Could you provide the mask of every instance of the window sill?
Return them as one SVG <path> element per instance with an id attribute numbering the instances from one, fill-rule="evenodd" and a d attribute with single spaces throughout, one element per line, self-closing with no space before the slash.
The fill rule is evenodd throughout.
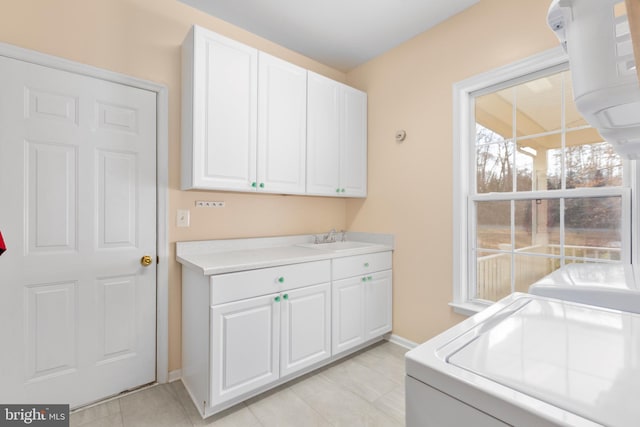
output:
<path id="1" fill-rule="evenodd" d="M 450 302 L 449 304 L 454 310 L 458 314 L 466 316 L 472 316 L 486 309 L 490 305 L 476 302 L 466 302 L 462 303 L 456 302 Z"/>

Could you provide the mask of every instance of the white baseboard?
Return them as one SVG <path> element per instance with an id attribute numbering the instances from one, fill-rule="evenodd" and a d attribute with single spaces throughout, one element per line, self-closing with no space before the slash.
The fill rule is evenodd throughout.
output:
<path id="1" fill-rule="evenodd" d="M 182 375 L 181 369 L 176 369 L 178 370 L 171 371 L 169 372 L 168 377 L 168 382 L 173 382 L 181 379 Z"/>
<path id="2" fill-rule="evenodd" d="M 389 336 L 385 336 L 386 340 L 388 341 L 408 349 L 412 349 L 420 345 L 416 343 L 399 336 L 394 334 L 390 334 Z"/>

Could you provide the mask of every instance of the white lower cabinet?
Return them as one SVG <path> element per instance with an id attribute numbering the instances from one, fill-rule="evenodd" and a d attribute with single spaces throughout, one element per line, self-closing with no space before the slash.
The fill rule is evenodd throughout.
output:
<path id="1" fill-rule="evenodd" d="M 280 341 L 280 376 L 283 377 L 305 368 L 330 357 L 331 353 L 331 288 L 330 283 L 323 284 L 294 290 L 283 295 L 283 300 L 281 304 L 280 321 L 281 330 Z"/>
<path id="2" fill-rule="evenodd" d="M 333 303 L 332 354 L 338 354 L 373 338 L 378 337 L 391 331 L 392 327 L 391 311 L 392 307 L 392 272 L 389 270 L 364 276 L 340 280 L 333 283 Z"/>
<path id="3" fill-rule="evenodd" d="M 365 284 L 364 300 L 365 326 L 365 341 L 392 331 L 392 271 L 388 270 L 383 272 L 375 273 L 367 277 Z"/>
<path id="4" fill-rule="evenodd" d="M 246 393 L 271 382 L 279 378 L 280 306 L 274 300 L 274 294 L 230 303 L 211 307 L 211 402 L 223 402 Z"/>
<path id="5" fill-rule="evenodd" d="M 209 416 L 271 387 L 286 381 L 347 354 L 347 350 L 372 342 L 391 330 L 391 251 L 339 258 L 207 276 L 183 266 L 182 325 L 183 352 L 182 357 L 182 380 L 202 416 Z"/>
<path id="6" fill-rule="evenodd" d="M 364 287 L 358 277 L 336 281 L 333 284 L 332 295 L 333 317 L 332 343 L 333 355 L 353 347 L 364 342 Z"/>
<path id="7" fill-rule="evenodd" d="M 391 251 L 371 254 L 340 258 L 333 261 L 332 305 L 333 309 L 332 328 L 332 355 L 339 354 L 373 338 L 378 337 L 392 330 L 392 286 Z"/>
<path id="8" fill-rule="evenodd" d="M 244 394 L 325 359 L 331 357 L 330 336 L 331 315 L 330 304 L 330 283 L 323 284 L 215 306 L 211 307 L 211 329 L 212 333 L 211 346 L 211 401 L 220 403 Z"/>

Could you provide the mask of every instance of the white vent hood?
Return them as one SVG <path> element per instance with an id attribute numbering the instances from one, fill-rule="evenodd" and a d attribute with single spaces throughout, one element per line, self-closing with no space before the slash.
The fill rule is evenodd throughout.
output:
<path id="1" fill-rule="evenodd" d="M 553 0 L 548 13 L 548 23 L 555 32 L 568 53 L 572 75 L 575 103 L 579 111 L 589 123 L 599 131 L 603 138 L 615 146 L 621 156 L 632 159 L 640 159 L 640 90 L 627 14 L 623 0 Z"/>

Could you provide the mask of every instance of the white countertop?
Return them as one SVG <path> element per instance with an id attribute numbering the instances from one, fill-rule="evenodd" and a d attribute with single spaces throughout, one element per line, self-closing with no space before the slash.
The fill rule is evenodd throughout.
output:
<path id="1" fill-rule="evenodd" d="M 176 258 L 183 266 L 197 271 L 205 275 L 212 275 L 299 263 L 331 259 L 341 257 L 394 250 L 394 240 L 392 235 L 382 234 L 346 232 L 346 240 L 350 242 L 361 242 L 363 246 L 337 250 L 304 246 L 314 241 L 314 235 L 306 235 L 262 238 L 177 242 L 176 253 Z"/>

